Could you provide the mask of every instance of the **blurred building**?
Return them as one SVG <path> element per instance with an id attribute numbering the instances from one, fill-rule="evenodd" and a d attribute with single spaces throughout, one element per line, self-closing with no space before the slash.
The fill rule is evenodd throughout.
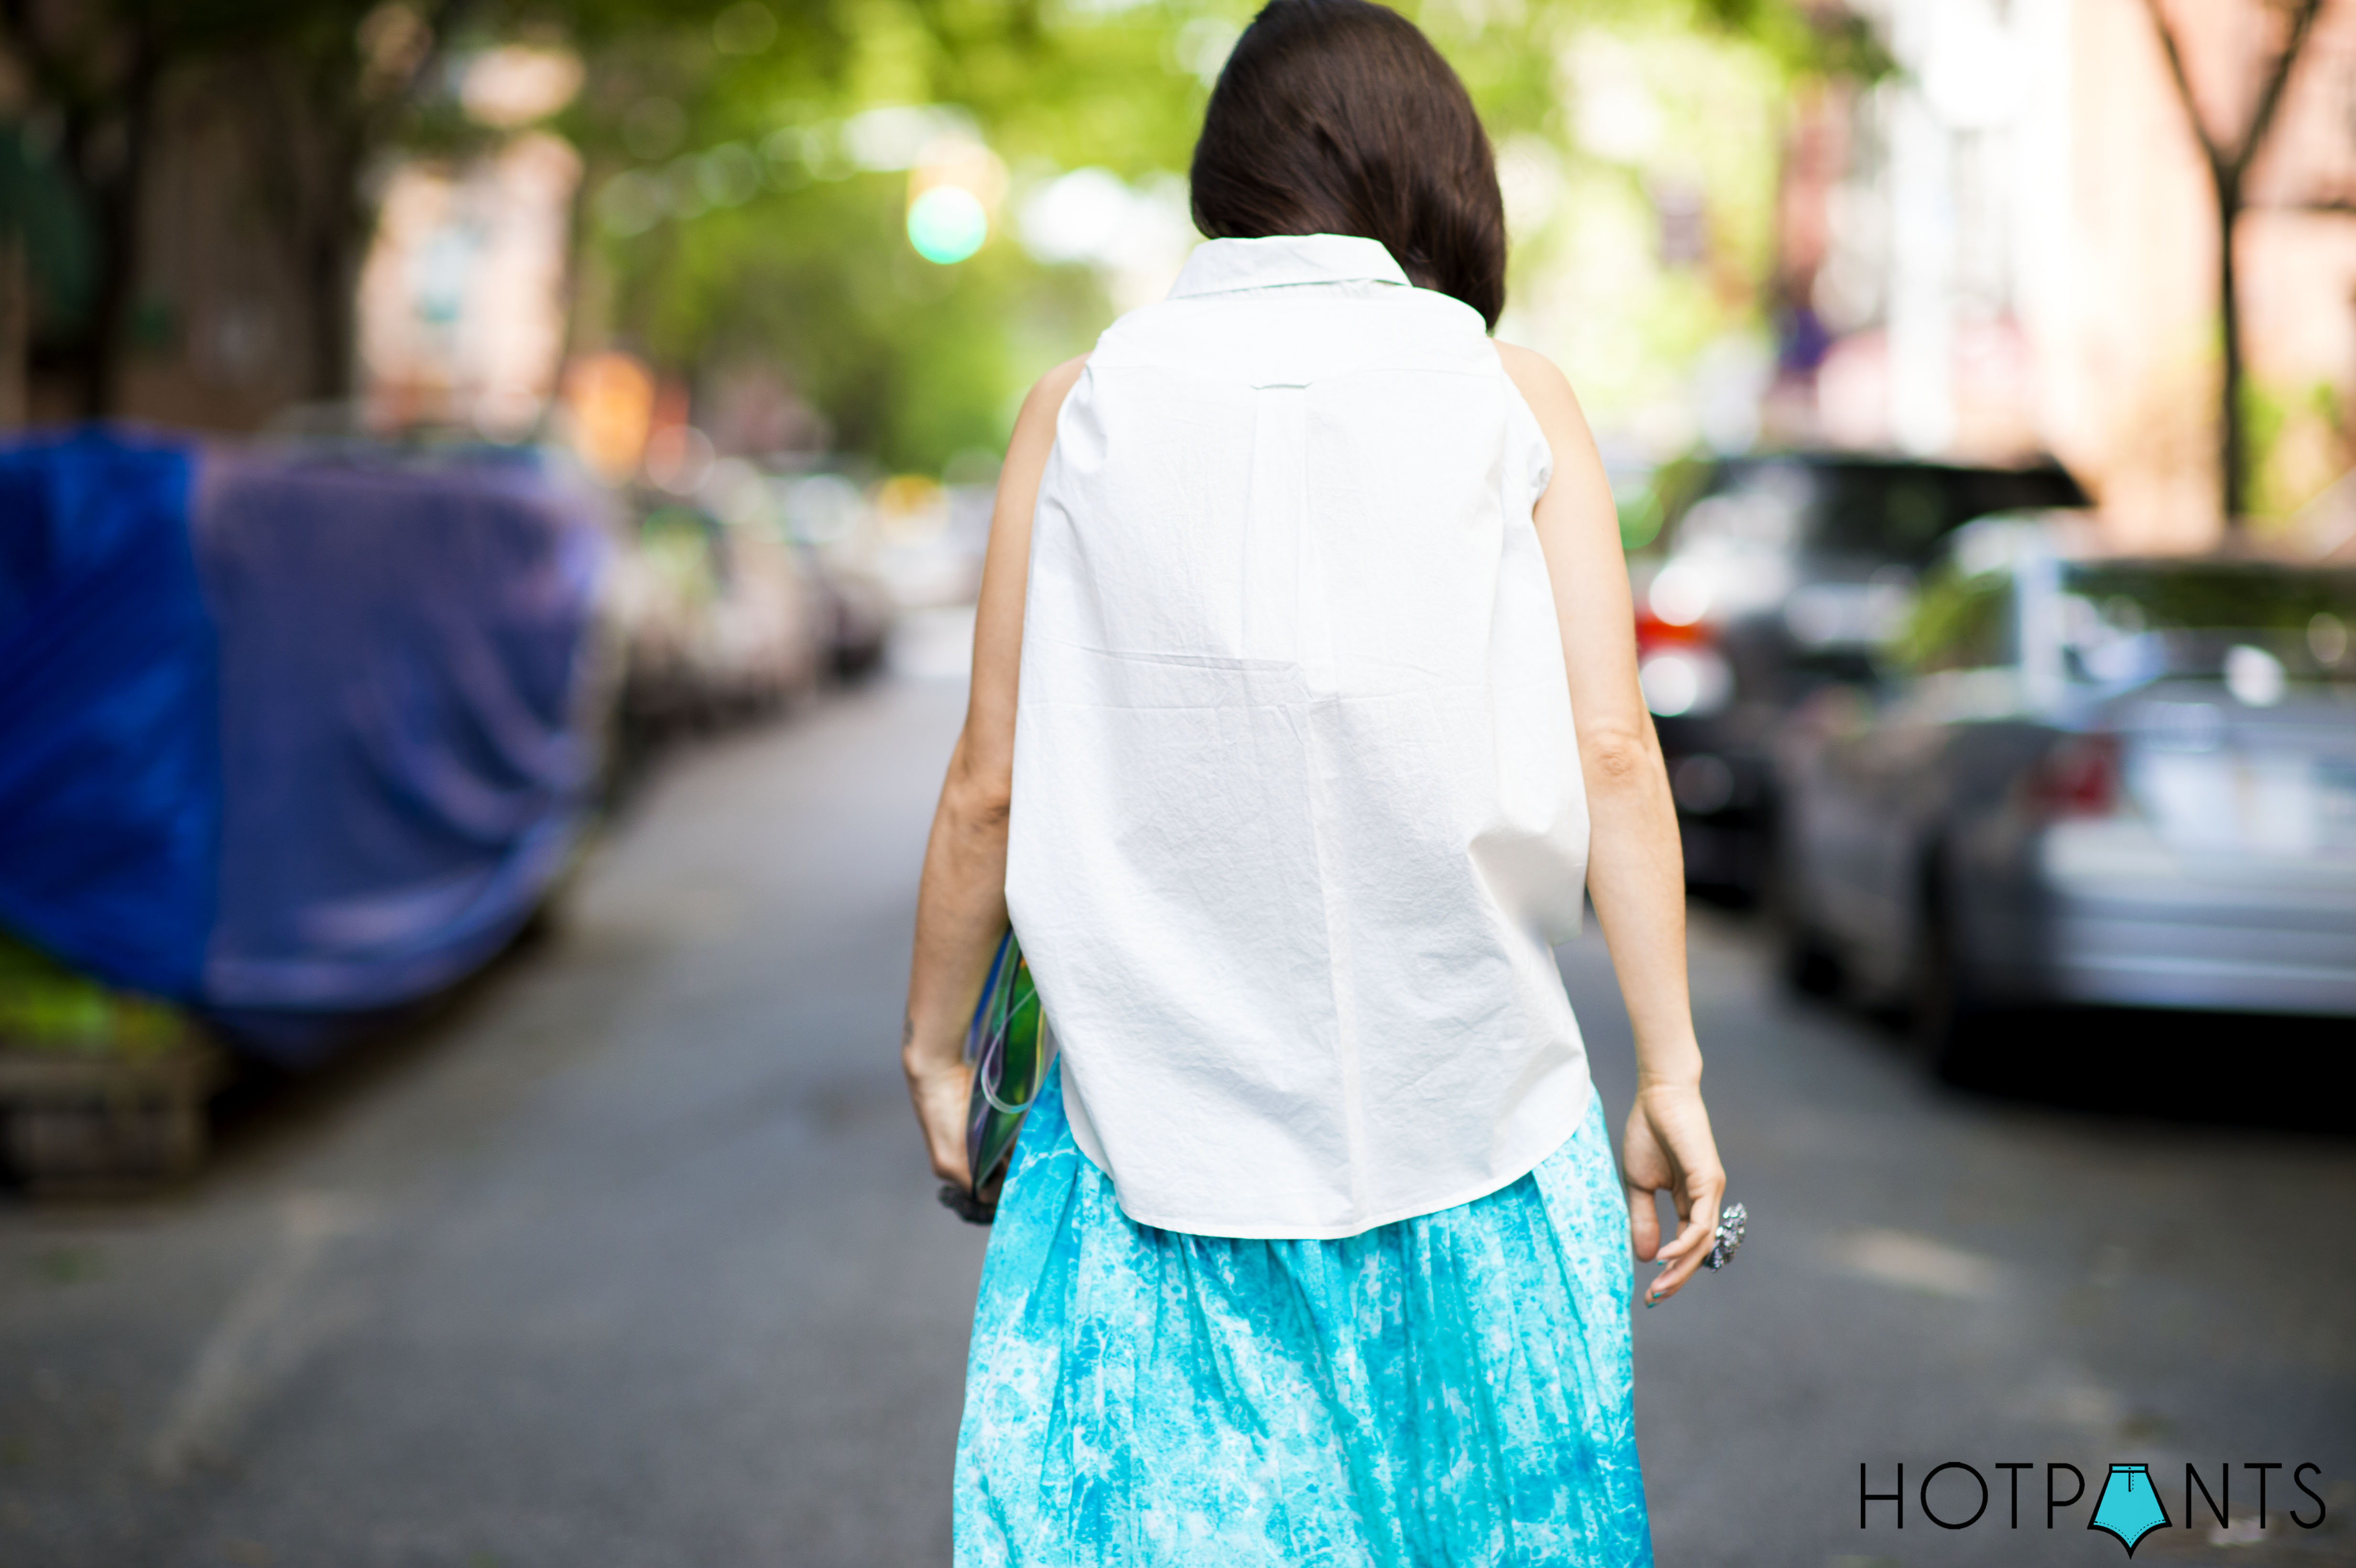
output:
<path id="1" fill-rule="evenodd" d="M 1779 375 L 1766 411 L 1770 435 L 2000 460 L 2041 446 L 2063 458 L 2098 496 L 2122 541 L 2167 549 L 2198 546 L 2217 533 L 2218 213 L 2203 153 L 2172 80 L 2147 0 L 1858 0 L 1890 46 L 1900 70 L 1866 91 L 1822 90 L 1795 105 L 1779 220 Z M 2356 0 L 2326 0 L 2251 176 L 2236 250 L 2253 419 L 2255 508 L 2288 514 L 2350 466 L 2350 399 L 2356 396 Z M 2238 136 L 2281 38 L 2281 9 L 2258 0 L 2163 0 L 2204 118 L 2221 142 Z"/>
<path id="2" fill-rule="evenodd" d="M 370 426 L 385 430 L 427 423 L 463 426 L 509 440 L 532 428 L 553 396 L 565 343 L 572 199 L 582 172 L 579 156 L 552 134 L 531 133 L 516 137 L 493 154 L 453 166 L 420 162 L 404 164 L 392 174 L 380 208 L 376 234 L 359 282 L 359 334 L 364 403 Z"/>

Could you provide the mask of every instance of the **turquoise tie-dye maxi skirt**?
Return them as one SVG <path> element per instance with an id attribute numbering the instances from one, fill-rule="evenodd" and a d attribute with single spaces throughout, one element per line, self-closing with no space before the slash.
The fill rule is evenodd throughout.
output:
<path id="1" fill-rule="evenodd" d="M 1652 1562 L 1633 1423 L 1626 1211 L 1600 1106 L 1569 1141 L 1529 1175 L 1487 1198 L 1336 1241 L 1221 1239 L 1141 1227 L 1119 1211 L 1110 1182 L 1076 1147 L 1055 1072 L 1023 1131 L 987 1253 L 973 1335 L 954 1490 L 957 1568 L 1601 1568 Z"/>

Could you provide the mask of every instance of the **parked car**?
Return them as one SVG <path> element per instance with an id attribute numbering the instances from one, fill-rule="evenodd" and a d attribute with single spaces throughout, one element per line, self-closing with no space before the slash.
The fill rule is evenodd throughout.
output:
<path id="1" fill-rule="evenodd" d="M 2356 568 L 2321 569 L 2254 559 L 2116 559 L 2074 551 L 2068 524 L 1996 518 L 1966 528 L 1923 590 L 1894 650 L 1905 672 L 1882 690 L 1828 687 L 1794 719 L 1780 751 L 1783 788 L 1775 898 L 1795 981 L 1903 1006 L 1944 1069 L 1965 1071 L 2004 1010 L 2077 1004 L 2356 1017 Z"/>
<path id="2" fill-rule="evenodd" d="M 820 677 L 830 603 L 814 586 L 788 542 L 772 527 L 728 524 L 701 507 L 664 503 L 638 517 L 630 547 L 617 560 L 616 593 L 626 631 L 628 662 L 623 705 L 632 723 L 656 729 L 766 711 L 809 696 Z"/>
<path id="3" fill-rule="evenodd" d="M 1679 809 L 1688 882 L 1744 896 L 1759 891 L 1776 808 L 1772 754 L 1773 733 L 1791 709 L 1825 683 L 1869 678 L 1871 647 L 1908 603 L 1914 578 L 1952 529 L 1981 515 L 2017 509 L 2083 506 L 2086 497 L 2066 471 L 2049 462 L 2016 469 L 1964 466 L 1817 451 L 1748 456 L 1717 462 L 1669 524 L 1669 550 L 1656 566 L 1638 568 L 1638 624 L 1643 686 L 1660 734 Z"/>
<path id="4" fill-rule="evenodd" d="M 880 666 L 898 612 L 888 586 L 861 557 L 858 538 L 870 509 L 860 485 L 842 474 L 822 471 L 777 479 L 771 487 L 783 532 L 818 597 L 819 630 L 828 665 L 834 675 L 847 679 L 865 675 Z"/>

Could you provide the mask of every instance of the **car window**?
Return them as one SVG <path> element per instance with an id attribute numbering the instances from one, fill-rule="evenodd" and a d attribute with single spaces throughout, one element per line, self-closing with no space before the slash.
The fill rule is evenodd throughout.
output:
<path id="1" fill-rule="evenodd" d="M 1890 650 L 1896 665 L 1916 674 L 1990 667 L 2008 664 L 2014 659 L 2014 597 L 2010 574 L 1999 571 L 1968 575 L 1950 564 L 1937 569 L 1927 577 Z"/>
<path id="2" fill-rule="evenodd" d="M 1679 543 L 1737 542 L 1918 564 L 1929 559 L 1937 541 L 1964 522 L 1994 513 L 2083 506 L 2086 497 L 2068 474 L 2055 466 L 2013 471 L 1872 460 L 1772 458 L 1745 459 L 1726 464 L 1680 523 Z"/>
<path id="3" fill-rule="evenodd" d="M 1964 519 L 1950 517 L 1947 476 L 1938 470 L 1899 467 L 1844 465 L 1823 472 L 1808 539 L 1810 547 L 1826 552 L 1917 560 L 1948 526 Z"/>
<path id="4" fill-rule="evenodd" d="M 1944 532 L 1978 517 L 2003 512 L 2029 512 L 2082 507 L 2089 504 L 2086 495 L 2066 471 L 2053 466 L 2017 470 L 1952 468 L 1938 470 L 1945 476 Z"/>
<path id="5" fill-rule="evenodd" d="M 1680 519 L 1676 539 L 1679 549 L 1789 549 L 1803 543 L 1808 517 L 1817 504 L 1817 476 L 1804 465 L 1788 463 L 1748 463 L 1726 467 Z"/>
<path id="6" fill-rule="evenodd" d="M 2072 675 L 2080 680 L 2110 683 L 2177 676 L 2207 677 L 2258 667 L 2252 660 L 2270 661 L 2285 677 L 2356 680 L 2356 571 L 2290 568 L 2268 563 L 2094 562 L 2070 566 L 2062 578 L 2063 643 Z"/>

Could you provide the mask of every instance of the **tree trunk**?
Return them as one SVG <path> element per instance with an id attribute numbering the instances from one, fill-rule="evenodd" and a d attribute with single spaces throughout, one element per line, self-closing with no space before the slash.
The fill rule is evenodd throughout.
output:
<path id="1" fill-rule="evenodd" d="M 329 148 L 323 154 L 318 189 L 319 209 L 310 215 L 301 262 L 308 315 L 309 357 L 306 395 L 316 400 L 339 402 L 352 396 L 358 252 L 365 239 L 363 208 L 359 190 L 361 161 L 359 137 L 339 125 L 328 133 Z"/>
<path id="2" fill-rule="evenodd" d="M 2224 528 L 2230 537 L 2241 529 L 2247 508 L 2245 489 L 2248 467 L 2246 419 L 2243 393 L 2245 376 L 2238 300 L 2234 240 L 2242 203 L 2236 183 L 2220 179 L 2216 187 L 2220 228 L 2218 276 L 2221 355 L 2220 409 L 2220 498 Z"/>
<path id="3" fill-rule="evenodd" d="M 103 419 L 120 412 L 121 383 L 144 257 L 143 210 L 145 165 L 161 62 L 152 24 L 135 27 L 121 104 L 123 144 L 119 168 L 99 192 L 100 266 L 87 344 L 80 411 L 88 419 Z"/>
<path id="4" fill-rule="evenodd" d="M 2241 528 L 2246 506 L 2248 442 L 2242 392 L 2244 378 L 2234 252 L 2236 223 L 2243 208 L 2243 181 L 2265 143 L 2290 78 L 2307 43 L 2324 0 L 2289 0 L 2285 41 L 2261 80 L 2255 104 L 2242 135 L 2230 144 L 2214 135 L 2202 119 L 2176 35 L 2169 27 L 2161 0 L 2146 0 L 2177 95 L 2210 169 L 2219 219 L 2219 296 L 2221 326 L 2220 494 L 2225 528 L 2230 535 Z"/>
<path id="5" fill-rule="evenodd" d="M 0 228 L 0 430 L 15 429 L 27 423 L 29 417 L 27 371 L 30 325 L 29 276 L 22 234 Z"/>

